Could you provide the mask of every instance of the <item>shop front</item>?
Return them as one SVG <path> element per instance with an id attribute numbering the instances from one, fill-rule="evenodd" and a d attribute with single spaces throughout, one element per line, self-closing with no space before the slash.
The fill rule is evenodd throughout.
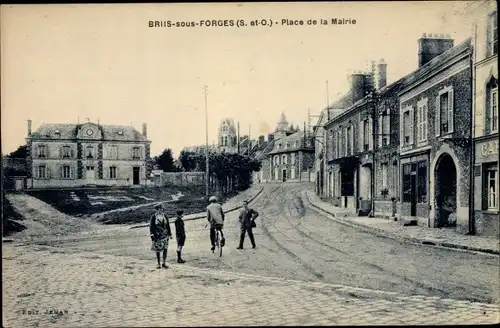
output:
<path id="1" fill-rule="evenodd" d="M 498 170 L 499 148 L 498 134 L 497 134 L 475 142 L 474 188 L 474 211 L 476 235 L 494 236 L 499 237 L 500 233 L 499 224 L 499 205 L 500 199 L 498 190 L 499 186 L 499 174 Z"/>

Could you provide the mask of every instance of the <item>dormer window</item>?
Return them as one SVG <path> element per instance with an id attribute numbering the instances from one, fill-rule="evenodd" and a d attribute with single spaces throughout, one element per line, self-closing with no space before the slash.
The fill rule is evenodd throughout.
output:
<path id="1" fill-rule="evenodd" d="M 119 135 L 123 135 L 123 130 L 122 132 L 121 130 L 116 133 Z"/>
<path id="2" fill-rule="evenodd" d="M 53 132 L 56 134 L 60 134 L 60 130 L 57 130 L 57 129 Z"/>

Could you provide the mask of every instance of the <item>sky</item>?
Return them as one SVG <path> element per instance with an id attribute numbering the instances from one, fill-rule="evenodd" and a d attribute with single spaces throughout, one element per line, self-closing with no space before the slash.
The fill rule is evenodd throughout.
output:
<path id="1" fill-rule="evenodd" d="M 450 34 L 457 45 L 471 35 L 470 20 L 462 13 L 466 2 L 457 1 L 415 2 L 276 3 L 141 4 L 55 5 L 1 5 L 1 120 L 2 154 L 8 153 L 25 143 L 28 119 L 32 119 L 34 131 L 43 123 L 75 123 L 89 121 L 105 124 L 132 125 L 140 132 L 143 121 L 147 123 L 152 155 L 156 155 L 170 147 L 176 156 L 183 147 L 205 144 L 205 105 L 204 84 L 208 85 L 207 104 L 209 144 L 216 142 L 218 125 L 223 118 L 229 117 L 240 123 L 241 135 L 250 133 L 253 138 L 273 131 L 282 111 L 290 122 L 301 127 L 308 118 L 308 108 L 315 116 L 326 106 L 327 98 L 332 102 L 348 90 L 347 76 L 350 72 L 367 69 L 369 61 L 383 58 L 387 64 L 387 83 L 394 82 L 417 68 L 417 40 L 425 33 Z M 150 28 L 149 21 L 196 22 L 215 19 L 220 20 L 271 20 L 274 26 Z M 355 25 L 319 25 L 320 18 L 331 22 L 331 18 L 349 18 L 357 20 Z M 280 25 L 282 19 L 303 20 L 304 25 Z M 309 19 L 318 20 L 318 25 L 306 25 Z"/>

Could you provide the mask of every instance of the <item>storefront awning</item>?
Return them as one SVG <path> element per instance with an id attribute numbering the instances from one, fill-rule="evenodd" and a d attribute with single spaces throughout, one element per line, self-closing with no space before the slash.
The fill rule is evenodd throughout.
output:
<path id="1" fill-rule="evenodd" d="M 360 161 L 359 157 L 355 155 L 351 155 L 353 156 L 341 157 L 343 158 L 338 158 L 331 160 L 328 161 L 328 164 L 350 165 L 358 165 Z"/>

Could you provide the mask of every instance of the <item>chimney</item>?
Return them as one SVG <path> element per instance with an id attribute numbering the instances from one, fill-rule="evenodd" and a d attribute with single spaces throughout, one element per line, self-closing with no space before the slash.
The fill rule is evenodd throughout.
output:
<path id="1" fill-rule="evenodd" d="M 384 60 L 385 59 L 382 59 L 377 63 L 376 68 L 376 86 L 377 90 L 381 89 L 386 86 L 387 82 L 387 65 Z"/>
<path id="2" fill-rule="evenodd" d="M 357 73 L 352 74 L 351 77 L 351 85 L 352 99 L 353 103 L 354 103 L 365 97 L 366 85 L 367 80 L 367 76 L 363 73 L 355 72 Z"/>
<path id="3" fill-rule="evenodd" d="M 258 143 L 261 148 L 264 144 L 265 140 L 265 136 L 264 135 L 261 135 L 260 137 L 259 135 L 259 139 Z"/>
<path id="4" fill-rule="evenodd" d="M 274 139 L 274 134 L 268 134 L 268 142 L 271 143 Z"/>
<path id="5" fill-rule="evenodd" d="M 142 126 L 142 134 L 146 139 L 147 137 L 147 123 L 143 123 Z"/>
<path id="6" fill-rule="evenodd" d="M 28 136 L 29 137 L 32 133 L 32 122 L 29 118 L 29 120 L 27 120 L 27 124 L 28 132 L 27 130 Z"/>
<path id="7" fill-rule="evenodd" d="M 439 36 L 438 34 L 431 35 L 433 34 L 426 35 L 425 32 L 422 37 L 418 41 L 418 54 L 419 68 L 446 51 L 450 49 L 454 46 L 454 40 L 447 35 L 446 37 L 443 35 Z"/>

